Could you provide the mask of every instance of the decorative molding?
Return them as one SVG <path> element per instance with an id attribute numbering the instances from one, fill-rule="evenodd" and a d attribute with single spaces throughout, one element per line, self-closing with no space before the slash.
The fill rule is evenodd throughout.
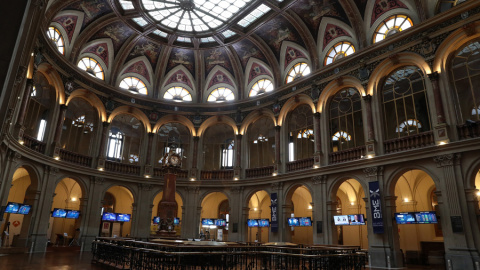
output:
<path id="1" fill-rule="evenodd" d="M 101 177 L 97 177 L 93 176 L 91 178 L 92 182 L 96 185 L 103 185 L 105 181 L 105 179 Z"/>
<path id="2" fill-rule="evenodd" d="M 321 184 L 325 184 L 327 180 L 328 175 L 316 175 L 318 176 L 313 176 L 312 179 L 313 184 L 316 185 Z"/>
<path id="3" fill-rule="evenodd" d="M 281 189 L 283 186 L 283 182 L 276 182 L 271 184 L 271 189 Z"/>
<path id="4" fill-rule="evenodd" d="M 460 161 L 461 155 L 462 154 L 457 153 L 455 154 L 448 154 L 437 156 L 433 158 L 438 168 L 448 166 L 458 165 Z"/>
<path id="5" fill-rule="evenodd" d="M 149 184 L 142 183 L 138 183 L 138 188 L 141 190 L 147 191 L 151 191 L 153 189 L 153 185 Z"/>
<path id="6" fill-rule="evenodd" d="M 367 178 L 368 177 L 374 177 L 378 176 L 383 175 L 383 166 L 379 166 L 377 167 L 368 167 L 363 170 Z"/>
<path id="7" fill-rule="evenodd" d="M 17 72 L 14 84 L 15 86 L 21 83 L 25 80 L 27 69 L 27 67 L 25 66 L 19 66 Z"/>
<path id="8" fill-rule="evenodd" d="M 235 187 L 231 187 L 230 190 L 232 194 L 241 194 L 239 193 L 243 192 L 244 188 L 243 186 L 237 186 Z"/>

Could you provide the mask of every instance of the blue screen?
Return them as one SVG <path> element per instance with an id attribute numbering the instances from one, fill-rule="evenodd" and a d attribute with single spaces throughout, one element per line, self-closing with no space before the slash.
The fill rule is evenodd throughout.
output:
<path id="1" fill-rule="evenodd" d="M 117 213 L 116 216 L 116 220 L 119 222 L 129 222 L 130 220 L 130 216 L 131 218 L 130 214 L 123 214 Z"/>
<path id="2" fill-rule="evenodd" d="M 26 215 L 29 214 L 29 213 L 31 209 L 31 205 L 21 204 L 19 207 L 19 209 L 17 213 L 20 214 Z"/>
<path id="3" fill-rule="evenodd" d="M 395 213 L 395 217 L 397 224 L 416 224 L 414 213 L 410 212 L 405 212 L 407 213 Z"/>
<path id="4" fill-rule="evenodd" d="M 65 218 L 67 213 L 68 212 L 64 209 L 54 208 L 53 212 L 52 213 L 52 217 L 57 218 Z"/>
<path id="5" fill-rule="evenodd" d="M 291 226 L 298 226 L 300 225 L 299 220 L 298 218 L 294 217 L 293 218 L 289 218 L 288 221 L 288 225 Z"/>
<path id="6" fill-rule="evenodd" d="M 154 217 L 153 220 L 153 224 L 159 224 L 160 222 L 160 217 Z"/>
<path id="7" fill-rule="evenodd" d="M 116 221 L 116 214 L 114 213 L 103 213 L 102 220 L 107 221 Z"/>
<path id="8" fill-rule="evenodd" d="M 365 223 L 363 214 L 357 214 L 355 215 L 348 215 L 349 221 L 349 225 L 365 225 Z"/>
<path id="9" fill-rule="evenodd" d="M 417 223 L 420 224 L 431 224 L 438 223 L 436 215 L 437 214 L 433 211 L 430 211 L 426 212 L 415 212 L 415 218 Z"/>
<path id="10" fill-rule="evenodd" d="M 247 223 L 248 225 L 248 227 L 258 227 L 259 225 L 259 223 L 257 219 L 248 219 Z"/>
<path id="11" fill-rule="evenodd" d="M 180 224 L 180 219 L 177 217 L 175 217 L 174 220 L 174 224 L 175 226 Z"/>
<path id="12" fill-rule="evenodd" d="M 227 226 L 226 225 L 226 220 L 222 219 L 216 219 L 215 221 L 215 225 L 221 227 Z"/>
<path id="13" fill-rule="evenodd" d="M 213 219 L 202 219 L 202 225 L 207 225 L 205 226 L 214 225 L 214 223 Z"/>
<path id="14" fill-rule="evenodd" d="M 67 210 L 66 218 L 73 219 L 78 219 L 79 217 L 80 211 L 74 210 Z"/>
<path id="15" fill-rule="evenodd" d="M 268 219 L 260 219 L 259 222 L 259 227 L 268 227 L 270 226 L 269 221 Z"/>
<path id="16" fill-rule="evenodd" d="M 303 218 L 299 218 L 300 227 L 301 226 L 312 226 L 311 218 L 309 217 L 301 217 Z"/>
<path id="17" fill-rule="evenodd" d="M 17 213 L 19 209 L 19 205 L 18 203 L 8 202 L 7 207 L 6 205 L 5 213 Z"/>

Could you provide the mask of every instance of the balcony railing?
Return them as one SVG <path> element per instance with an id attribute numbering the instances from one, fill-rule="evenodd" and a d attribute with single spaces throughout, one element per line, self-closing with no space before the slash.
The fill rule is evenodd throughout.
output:
<path id="1" fill-rule="evenodd" d="M 399 138 L 385 141 L 384 144 L 385 149 L 385 153 L 390 153 L 409 150 L 434 145 L 435 141 L 434 140 L 433 131 L 428 131 L 430 132 L 426 132 L 406 137 Z"/>
<path id="2" fill-rule="evenodd" d="M 60 155 L 60 160 L 76 164 L 83 166 L 90 167 L 92 163 L 92 157 L 87 156 L 72 152 L 64 149 L 60 149 L 59 153 Z"/>
<path id="3" fill-rule="evenodd" d="M 331 153 L 329 155 L 331 165 L 332 164 L 349 161 L 356 160 L 362 158 L 365 154 L 365 150 L 366 150 L 365 146 L 360 146 L 362 147 L 358 147 L 345 150 Z"/>
<path id="4" fill-rule="evenodd" d="M 287 165 L 287 172 L 295 171 L 299 170 L 310 169 L 313 167 L 314 162 L 314 158 L 312 157 L 312 158 L 303 159 L 301 160 L 297 160 L 292 162 L 288 162 L 286 165 Z"/>
<path id="5" fill-rule="evenodd" d="M 476 138 L 480 137 L 480 121 L 475 121 L 477 122 L 472 122 L 457 126 L 458 133 L 459 135 L 459 139 L 462 140 L 472 138 Z"/>
<path id="6" fill-rule="evenodd" d="M 270 176 L 273 174 L 274 170 L 274 166 L 265 166 L 267 167 L 254 168 L 246 169 L 246 178 L 252 178 L 261 177 Z"/>
<path id="7" fill-rule="evenodd" d="M 163 177 L 167 170 L 164 168 L 154 168 L 154 177 L 164 178 Z M 178 178 L 186 179 L 188 176 L 188 170 L 177 169 L 175 172 Z"/>
<path id="8" fill-rule="evenodd" d="M 140 166 L 128 164 L 118 163 L 120 162 L 105 161 L 105 170 L 107 171 L 125 174 L 138 175 L 140 174 Z"/>
<path id="9" fill-rule="evenodd" d="M 45 153 L 46 143 L 36 140 L 36 139 L 25 134 L 23 136 L 24 146 L 25 146 L 35 151 L 43 154 Z"/>
<path id="10" fill-rule="evenodd" d="M 214 170 L 210 171 L 201 171 L 200 179 L 203 180 L 229 180 L 233 179 L 234 171 L 232 170 Z"/>

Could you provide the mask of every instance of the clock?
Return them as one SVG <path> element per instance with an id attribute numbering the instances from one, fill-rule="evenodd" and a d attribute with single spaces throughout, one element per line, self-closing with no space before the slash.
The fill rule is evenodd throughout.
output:
<path id="1" fill-rule="evenodd" d="M 181 161 L 180 157 L 176 154 L 171 154 L 169 158 L 169 164 L 173 166 L 180 166 L 181 162 Z"/>

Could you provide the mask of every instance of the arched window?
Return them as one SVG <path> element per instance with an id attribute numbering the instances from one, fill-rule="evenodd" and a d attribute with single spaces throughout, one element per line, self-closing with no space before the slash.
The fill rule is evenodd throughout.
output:
<path id="1" fill-rule="evenodd" d="M 168 100 L 172 100 L 176 102 L 192 101 L 192 97 L 188 90 L 182 87 L 170 87 L 165 93 L 163 97 L 163 98 Z"/>
<path id="2" fill-rule="evenodd" d="M 383 87 L 383 92 L 384 122 L 386 139 L 390 139 L 413 135 L 431 130 L 430 121 L 430 115 L 426 90 L 422 71 L 418 67 L 412 66 L 407 66 L 399 69 L 388 75 Z"/>
<path id="3" fill-rule="evenodd" d="M 264 116 L 253 123 L 249 125 L 247 130 L 248 156 L 249 168 L 256 168 L 268 166 L 272 166 L 275 162 L 275 127 L 274 123 L 272 119 Z"/>
<path id="4" fill-rule="evenodd" d="M 221 123 L 208 127 L 205 131 L 202 136 L 203 146 L 202 161 L 203 159 L 203 170 L 213 170 L 228 169 L 233 167 L 234 161 L 234 156 L 233 152 L 234 148 L 234 140 L 235 136 L 233 128 L 229 125 L 222 123 Z"/>
<path id="5" fill-rule="evenodd" d="M 330 103 L 330 131 L 332 152 L 340 151 L 359 146 L 364 145 L 363 123 L 362 116 L 361 97 L 358 91 L 353 88 L 348 88 L 340 91 L 334 96 Z"/>
<path id="6" fill-rule="evenodd" d="M 311 72 L 310 68 L 307 63 L 305 63 L 301 62 L 303 63 L 298 63 L 293 66 L 289 71 L 286 79 L 286 83 L 289 83 L 297 79 L 310 74 Z"/>
<path id="7" fill-rule="evenodd" d="M 249 94 L 249 97 L 253 97 L 259 95 L 261 95 L 267 92 L 270 92 L 274 90 L 274 87 L 272 81 L 268 79 L 261 79 L 257 81 L 252 87 Z"/>
<path id="8" fill-rule="evenodd" d="M 99 79 L 104 80 L 104 72 L 100 64 L 94 59 L 89 57 L 85 57 L 80 60 L 77 65 L 79 68 L 85 71 L 90 75 Z"/>
<path id="9" fill-rule="evenodd" d="M 231 101 L 235 99 L 235 97 L 233 91 L 225 87 L 220 87 L 213 90 L 208 97 L 207 101 L 210 102 L 215 102 L 219 103 L 227 101 Z"/>
<path id="10" fill-rule="evenodd" d="M 47 32 L 47 35 L 49 39 L 53 41 L 59 52 L 63 55 L 65 52 L 65 45 L 64 40 L 61 34 L 58 29 L 52 26 L 50 26 Z"/>
<path id="11" fill-rule="evenodd" d="M 233 167 L 234 147 L 234 140 L 232 139 L 227 141 L 226 141 L 224 146 L 222 147 L 222 151 L 221 166 L 223 169 L 227 168 L 231 168 Z"/>
<path id="12" fill-rule="evenodd" d="M 122 156 L 123 144 L 123 135 L 120 131 L 112 129 L 109 133 L 109 136 L 107 150 L 107 158 L 110 159 L 120 161 Z"/>
<path id="13" fill-rule="evenodd" d="M 147 95 L 147 90 L 146 86 L 144 82 L 138 78 L 134 77 L 129 77 L 125 78 L 121 81 L 119 87 L 128 90 L 134 93 L 139 93 L 145 95 Z"/>
<path id="14" fill-rule="evenodd" d="M 324 65 L 327 65 L 332 63 L 338 59 L 341 59 L 354 53 L 355 49 L 353 45 L 349 42 L 348 42 L 343 41 L 336 44 L 329 50 L 325 59 L 325 61 Z"/>
<path id="15" fill-rule="evenodd" d="M 295 109 L 289 114 L 288 123 L 288 132 L 289 137 L 288 146 L 288 160 L 289 162 L 313 157 L 314 151 L 313 115 L 312 108 L 308 105 L 304 104 L 299 106 Z"/>
<path id="16" fill-rule="evenodd" d="M 107 147 L 107 158 L 113 161 L 125 163 L 132 163 L 136 164 L 141 156 L 142 146 L 142 140 L 145 130 L 143 123 L 134 116 L 129 114 L 119 114 L 111 121 L 110 128 L 109 139 Z"/>
<path id="17" fill-rule="evenodd" d="M 373 43 L 376 43 L 383 40 L 388 37 L 396 33 L 400 32 L 413 26 L 412 20 L 408 17 L 404 15 L 395 15 L 386 19 L 382 22 L 380 24 L 374 32 Z"/>
<path id="18" fill-rule="evenodd" d="M 452 60 L 451 65 L 451 75 L 452 83 L 454 86 L 457 100 L 457 104 L 459 104 L 460 113 L 457 112 L 458 122 L 462 124 L 469 120 L 474 121 L 480 121 L 480 89 L 478 86 L 480 83 L 480 67 L 479 63 L 480 59 L 480 41 L 477 40 L 470 43 L 460 49 Z"/>

